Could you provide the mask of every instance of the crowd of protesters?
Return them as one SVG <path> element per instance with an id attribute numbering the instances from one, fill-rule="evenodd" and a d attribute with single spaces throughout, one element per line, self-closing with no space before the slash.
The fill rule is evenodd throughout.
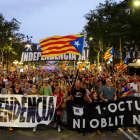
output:
<path id="1" fill-rule="evenodd" d="M 128 90 L 133 93 L 123 96 L 140 97 L 140 77 L 135 74 L 135 75 L 131 76 L 121 72 L 116 73 L 112 74 L 109 74 L 105 77 L 100 73 L 88 71 L 83 71 L 79 72 L 79 70 L 65 70 L 59 69 L 48 71 L 50 70 L 31 70 L 21 73 L 13 72 L 8 74 L 4 74 L 0 75 L 0 91 L 2 95 L 7 94 L 23 95 L 25 96 L 30 95 L 34 95 L 41 96 L 39 95 L 53 96 L 57 96 L 57 100 L 54 117 L 54 128 L 58 127 L 58 132 L 62 132 L 60 126 L 62 121 L 66 126 L 67 122 L 67 118 L 66 105 L 67 100 L 72 100 L 76 103 L 81 102 L 88 101 L 89 103 L 94 102 L 102 102 L 115 101 L 119 98 L 120 98 L 122 93 L 124 90 Z M 111 127 L 110 131 L 114 134 L 114 131 Z M 132 128 L 132 131 L 138 131 L 134 128 Z M 102 134 L 101 133 L 98 129 L 97 132 L 98 134 Z M 36 131 L 36 127 L 34 127 L 33 131 Z M 12 130 L 11 126 L 9 129 Z"/>

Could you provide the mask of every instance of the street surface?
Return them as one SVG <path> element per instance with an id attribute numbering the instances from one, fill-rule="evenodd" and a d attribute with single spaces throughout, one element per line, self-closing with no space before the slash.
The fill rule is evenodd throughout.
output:
<path id="1" fill-rule="evenodd" d="M 83 136 L 74 131 L 67 131 L 65 127 L 61 126 L 62 132 L 60 133 L 57 132 L 57 129 L 53 128 L 53 124 L 49 124 L 48 126 L 43 125 L 39 125 L 36 132 L 32 132 L 34 131 L 30 128 L 14 128 L 14 130 L 13 131 L 7 130 L 9 129 L 5 127 L 1 127 L 0 130 L 0 139 L 3 140 L 140 140 L 140 131 L 139 131 L 135 133 L 130 132 L 132 131 L 127 131 L 125 132 L 121 129 L 119 128 L 116 132 L 116 136 L 112 136 L 108 129 L 106 130 L 101 131 L 102 133 L 103 134 L 99 135 L 95 133 L 87 133 Z"/>

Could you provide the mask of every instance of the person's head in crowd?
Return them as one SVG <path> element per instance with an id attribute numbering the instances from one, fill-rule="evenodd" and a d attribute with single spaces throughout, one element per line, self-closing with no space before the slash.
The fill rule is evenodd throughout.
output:
<path id="1" fill-rule="evenodd" d="M 29 80 L 32 80 L 32 76 L 29 76 Z"/>
<path id="2" fill-rule="evenodd" d="M 111 83 L 114 84 L 115 84 L 115 79 L 111 79 Z"/>
<path id="3" fill-rule="evenodd" d="M 80 81 L 76 81 L 75 85 L 77 89 L 80 89 L 81 85 Z"/>
<path id="4" fill-rule="evenodd" d="M 124 79 L 121 78 L 120 80 L 121 86 L 124 86 L 125 82 L 124 83 Z"/>
<path id="5" fill-rule="evenodd" d="M 37 85 L 36 84 L 32 84 L 32 90 L 35 91 L 37 90 Z"/>
<path id="6" fill-rule="evenodd" d="M 131 88 L 130 83 L 131 82 L 127 82 L 125 86 L 128 90 L 129 89 Z"/>
<path id="7" fill-rule="evenodd" d="M 60 81 L 62 80 L 58 79 L 58 83 L 62 82 Z"/>
<path id="8" fill-rule="evenodd" d="M 43 82 L 41 80 L 38 85 L 41 86 L 43 85 Z"/>
<path id="9" fill-rule="evenodd" d="M 76 78 L 74 77 L 72 77 L 72 82 L 75 82 L 76 80 Z"/>
<path id="10" fill-rule="evenodd" d="M 65 77 L 64 76 L 61 78 L 63 82 L 64 80 L 65 82 Z"/>
<path id="11" fill-rule="evenodd" d="M 81 83 L 81 88 L 83 88 L 83 83 L 81 81 L 80 85 Z"/>
<path id="12" fill-rule="evenodd" d="M 9 87 L 9 82 L 6 82 L 5 84 L 5 88 L 8 89 Z"/>
<path id="13" fill-rule="evenodd" d="M 12 94 L 12 89 L 7 89 L 7 94 L 10 95 Z"/>
<path id="14" fill-rule="evenodd" d="M 105 79 L 104 75 L 103 77 L 102 75 L 102 81 L 106 80 Z"/>
<path id="15" fill-rule="evenodd" d="M 111 87 L 111 80 L 110 79 L 106 79 L 106 85 L 107 87 Z"/>
<path id="16" fill-rule="evenodd" d="M 18 83 L 19 82 L 15 82 L 15 89 L 19 89 L 20 87 Z"/>
<path id="17" fill-rule="evenodd" d="M 94 83 L 93 82 L 93 78 L 90 78 L 90 82 Z"/>
<path id="18" fill-rule="evenodd" d="M 43 82 L 45 86 L 48 86 L 50 81 L 49 82 L 49 78 L 48 78 L 43 81 Z"/>
<path id="19" fill-rule="evenodd" d="M 86 89 L 86 83 L 85 85 L 84 83 L 82 88 Z"/>
<path id="20" fill-rule="evenodd" d="M 137 79 L 136 78 L 133 78 L 133 81 L 136 85 Z"/>
<path id="21" fill-rule="evenodd" d="M 100 80 L 98 80 L 97 83 L 100 88 L 102 85 L 102 81 Z"/>
<path id="22" fill-rule="evenodd" d="M 51 79 L 51 75 L 49 75 L 49 79 Z"/>
<path id="23" fill-rule="evenodd" d="M 57 75 L 55 75 L 55 79 L 57 79 Z"/>
<path id="24" fill-rule="evenodd" d="M 20 80 L 20 84 L 23 84 L 23 80 Z"/>
<path id="25" fill-rule="evenodd" d="M 24 85 L 27 81 L 26 79 L 23 79 L 23 80 Z"/>
<path id="26" fill-rule="evenodd" d="M 54 87 L 58 86 L 58 81 L 56 80 L 54 80 L 53 85 Z"/>
<path id="27" fill-rule="evenodd" d="M 118 83 L 117 86 L 118 89 L 121 89 L 122 88 L 121 83 Z"/>
<path id="28" fill-rule="evenodd" d="M 57 94 L 61 93 L 60 92 L 60 87 L 58 86 L 56 87 L 54 92 Z"/>
<path id="29" fill-rule="evenodd" d="M 11 79 L 9 82 L 9 86 L 12 87 L 13 85 L 13 81 Z"/>
<path id="30" fill-rule="evenodd" d="M 51 78 L 52 82 L 54 82 L 54 77 Z"/>
<path id="31" fill-rule="evenodd" d="M 97 99 L 97 94 L 95 90 L 92 94 L 92 98 L 94 99 Z"/>
<path id="32" fill-rule="evenodd" d="M 25 89 L 29 89 L 29 83 L 27 81 L 25 84 Z"/>
<path id="33" fill-rule="evenodd" d="M 112 76 L 112 79 L 115 79 L 114 73 Z"/>
<path id="34" fill-rule="evenodd" d="M 66 93 L 66 89 L 65 86 L 61 86 L 60 88 L 61 92 L 60 90 L 61 93 Z"/>

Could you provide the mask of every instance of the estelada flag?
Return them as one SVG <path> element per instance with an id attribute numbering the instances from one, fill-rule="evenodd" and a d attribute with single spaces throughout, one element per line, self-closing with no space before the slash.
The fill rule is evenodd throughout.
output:
<path id="1" fill-rule="evenodd" d="M 84 62 L 80 65 L 82 67 L 86 65 Z"/>
<path id="2" fill-rule="evenodd" d="M 97 67 L 97 64 L 92 64 L 90 67 L 90 69 L 93 69 Z"/>
<path id="3" fill-rule="evenodd" d="M 104 58 L 105 60 L 113 56 L 114 52 L 114 50 L 112 46 L 109 50 L 108 49 L 104 56 Z"/>
<path id="4" fill-rule="evenodd" d="M 66 36 L 54 36 L 43 39 L 41 39 L 39 40 L 41 47 L 42 51 L 41 53 L 41 57 L 54 57 L 59 56 L 63 54 L 69 53 L 82 56 L 82 52 L 84 43 L 84 36 L 82 35 L 70 35 Z"/>
<path id="5" fill-rule="evenodd" d="M 121 92 L 120 96 L 121 98 L 127 95 L 134 94 L 134 93 L 133 89 L 131 92 L 131 90 L 126 88 L 127 87 L 124 87 Z"/>
<path id="6" fill-rule="evenodd" d="M 68 61 L 67 63 L 66 61 L 65 66 L 67 66 L 68 68 L 69 64 Z"/>
<path id="7" fill-rule="evenodd" d="M 119 68 L 121 71 L 125 71 L 124 70 L 128 65 L 128 61 L 127 56 L 124 61 L 120 64 Z"/>

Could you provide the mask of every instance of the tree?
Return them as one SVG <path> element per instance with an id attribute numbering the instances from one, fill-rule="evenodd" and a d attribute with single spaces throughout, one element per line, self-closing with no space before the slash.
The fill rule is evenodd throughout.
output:
<path id="1" fill-rule="evenodd" d="M 20 33 L 17 33 L 17 31 L 19 31 L 21 23 L 19 22 L 14 18 L 10 21 L 5 20 L 5 17 L 4 19 L 3 14 L 0 14 L 0 49 L 1 53 L 5 56 L 8 52 L 9 60 L 13 61 L 16 58 L 20 59 L 19 58 L 21 53 L 20 54 L 21 50 L 21 45 L 20 40 L 24 38 L 24 35 Z M 15 57 L 13 57 L 14 55 Z M 13 40 L 10 40 L 11 39 Z"/>
<path id="2" fill-rule="evenodd" d="M 106 52 L 107 50 L 108 49 L 113 46 L 114 50 L 114 60 L 117 62 L 119 62 L 120 56 L 120 50 L 119 43 L 121 37 L 122 50 L 122 54 L 123 60 L 126 56 L 126 52 L 130 51 L 131 48 L 134 47 L 140 48 L 139 46 L 140 44 L 139 35 L 140 37 L 140 31 L 138 30 L 140 26 L 140 15 L 139 18 L 138 17 L 140 14 L 140 11 L 137 9 L 133 11 L 129 14 L 124 10 L 122 10 L 121 6 L 117 4 L 114 0 L 106 0 L 104 4 L 102 3 L 100 3 L 98 7 L 94 10 L 92 10 L 84 16 L 86 17 L 87 23 L 84 27 L 84 29 L 87 33 L 87 37 L 89 38 L 92 37 L 97 39 L 95 40 L 93 40 L 93 47 L 98 46 L 98 43 L 100 39 L 103 39 L 103 51 Z"/>

